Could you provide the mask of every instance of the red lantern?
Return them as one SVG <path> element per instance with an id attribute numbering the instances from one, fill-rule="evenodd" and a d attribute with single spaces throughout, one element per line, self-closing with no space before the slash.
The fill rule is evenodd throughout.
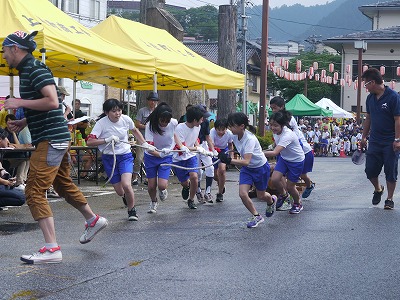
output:
<path id="1" fill-rule="evenodd" d="M 395 82 L 393 79 L 390 83 L 390 88 L 394 90 L 395 88 Z"/>
<path id="2" fill-rule="evenodd" d="M 285 60 L 285 68 L 284 66 L 285 70 L 288 70 L 289 66 L 289 61 L 287 60 Z"/>
<path id="3" fill-rule="evenodd" d="M 317 70 L 318 68 L 318 62 L 314 62 L 313 65 L 314 70 Z"/>
<path id="4" fill-rule="evenodd" d="M 326 70 L 322 70 L 321 73 L 321 78 L 325 78 L 326 76 Z"/>
<path id="5" fill-rule="evenodd" d="M 316 81 L 320 81 L 320 74 L 316 73 L 318 74 L 315 74 L 315 79 Z"/>
<path id="6" fill-rule="evenodd" d="M 312 76 L 314 75 L 314 67 L 310 67 L 309 70 L 309 75 Z"/>
<path id="7" fill-rule="evenodd" d="M 333 76 L 334 75 L 333 77 L 335 78 L 333 79 L 337 81 L 338 79 L 338 72 L 334 72 Z"/>
<path id="8" fill-rule="evenodd" d="M 335 64 L 331 63 L 329 65 L 329 72 L 331 72 L 331 74 L 334 70 L 334 65 Z"/>
<path id="9" fill-rule="evenodd" d="M 357 78 L 354 82 L 354 90 L 357 90 L 358 86 L 358 82 Z"/>
<path id="10" fill-rule="evenodd" d="M 380 67 L 380 72 L 382 76 L 385 75 L 385 67 L 383 66 Z"/>
<path id="11" fill-rule="evenodd" d="M 397 66 L 396 71 L 397 76 L 400 76 L 400 67 L 398 67 Z"/>
<path id="12" fill-rule="evenodd" d="M 346 73 L 350 73 L 351 71 L 351 66 L 350 65 L 346 65 Z"/>
<path id="13" fill-rule="evenodd" d="M 301 72 L 302 63 L 301 60 L 297 60 L 296 63 L 296 72 L 299 73 Z"/>
<path id="14" fill-rule="evenodd" d="M 345 85 L 345 79 L 340 79 L 340 84 L 343 88 Z"/>

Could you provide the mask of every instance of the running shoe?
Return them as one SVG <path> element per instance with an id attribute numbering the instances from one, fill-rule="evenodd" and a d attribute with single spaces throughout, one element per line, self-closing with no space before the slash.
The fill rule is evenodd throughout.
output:
<path id="1" fill-rule="evenodd" d="M 132 179 L 132 184 L 133 186 L 137 186 L 138 184 L 138 179 L 134 179 L 133 181 Z"/>
<path id="2" fill-rule="evenodd" d="M 163 190 L 159 190 L 159 197 L 161 201 L 165 201 L 167 199 L 168 195 L 168 191 L 165 189 Z"/>
<path id="3" fill-rule="evenodd" d="M 190 192 L 190 186 L 186 187 L 182 187 L 182 189 L 181 194 L 184 201 L 188 200 Z"/>
<path id="4" fill-rule="evenodd" d="M 204 196 L 204 200 L 209 203 L 213 203 L 213 201 L 211 193 L 205 193 Z"/>
<path id="5" fill-rule="evenodd" d="M 149 209 L 148 213 L 156 213 L 157 211 L 158 204 L 157 200 L 156 202 L 151 201 L 149 205 Z"/>
<path id="6" fill-rule="evenodd" d="M 98 215 L 96 215 L 96 219 L 90 224 L 85 223 L 85 230 L 81 237 L 80 238 L 80 243 L 83 244 L 90 242 L 94 237 L 97 233 L 98 233 L 108 225 L 108 220 L 105 218 Z"/>
<path id="7" fill-rule="evenodd" d="M 48 249 L 46 247 L 42 247 L 39 251 L 30 255 L 22 255 L 20 259 L 22 261 L 28 264 L 42 264 L 57 263 L 61 263 L 62 261 L 62 253 L 60 247 L 60 246 Z"/>
<path id="8" fill-rule="evenodd" d="M 188 200 L 187 204 L 188 202 L 188 207 L 191 209 L 197 209 L 197 208 L 193 200 Z"/>
<path id="9" fill-rule="evenodd" d="M 250 219 L 247 223 L 247 228 L 253 228 L 257 227 L 260 223 L 264 222 L 264 218 L 260 215 L 256 216 L 254 216 L 251 218 Z"/>
<path id="10" fill-rule="evenodd" d="M 292 207 L 289 212 L 291 214 L 299 214 L 303 209 L 303 207 L 301 203 L 299 204 L 293 203 Z"/>
<path id="11" fill-rule="evenodd" d="M 276 205 L 276 209 L 279 209 L 283 204 L 288 197 L 289 196 L 287 192 L 286 195 L 279 195 L 277 199 Z"/>
<path id="12" fill-rule="evenodd" d="M 272 197 L 273 203 L 271 205 L 267 204 L 266 211 L 266 217 L 271 217 L 273 214 L 275 210 L 277 198 L 275 195 L 272 195 Z"/>
<path id="13" fill-rule="evenodd" d="M 378 205 L 380 203 L 382 195 L 384 190 L 384 186 L 382 184 L 381 186 L 381 190 L 379 193 L 378 191 L 374 191 L 373 195 L 372 204 L 374 205 Z"/>
<path id="14" fill-rule="evenodd" d="M 278 208 L 275 210 L 280 211 L 286 211 L 290 210 L 292 206 L 293 200 L 291 196 L 289 196 L 289 198 L 288 196 L 282 205 L 278 210 Z"/>
<path id="15" fill-rule="evenodd" d="M 389 210 L 394 209 L 394 201 L 389 199 L 385 200 L 385 202 L 384 209 L 388 209 Z"/>
<path id="16" fill-rule="evenodd" d="M 308 198 L 311 193 L 315 187 L 315 183 L 313 181 L 310 187 L 305 187 L 307 188 L 303 191 L 302 195 L 302 198 Z"/>
<path id="17" fill-rule="evenodd" d="M 138 217 L 137 215 L 136 208 L 134 207 L 130 210 L 128 210 L 128 221 L 138 221 Z"/>
<path id="18" fill-rule="evenodd" d="M 217 193 L 216 196 L 216 202 L 223 202 L 224 201 L 223 196 L 223 194 L 219 193 Z"/>
<path id="19" fill-rule="evenodd" d="M 205 200 L 201 191 L 202 190 L 198 191 L 197 190 L 196 195 L 197 199 L 199 203 L 205 203 Z"/>

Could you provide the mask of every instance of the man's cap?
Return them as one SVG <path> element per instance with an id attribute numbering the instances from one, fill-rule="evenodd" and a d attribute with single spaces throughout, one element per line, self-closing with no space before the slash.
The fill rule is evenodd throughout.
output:
<path id="1" fill-rule="evenodd" d="M 150 92 L 147 98 L 147 100 L 150 100 L 159 101 L 158 93 L 156 92 Z"/>
<path id="2" fill-rule="evenodd" d="M 207 111 L 207 107 L 205 105 L 199 104 L 195 106 L 200 109 L 203 113 L 203 118 L 207 118 L 211 116 L 211 114 Z"/>
<path id="3" fill-rule="evenodd" d="M 58 86 L 59 91 L 60 93 L 65 95 L 68 96 L 70 95 L 67 91 L 63 86 Z"/>
<path id="4" fill-rule="evenodd" d="M 33 31 L 33 32 L 29 34 L 23 31 L 15 31 L 15 32 L 8 35 L 4 40 L 2 44 L 3 47 L 6 47 L 17 46 L 18 48 L 28 50 L 31 54 L 36 48 L 36 42 L 32 39 L 37 35 L 38 31 Z"/>

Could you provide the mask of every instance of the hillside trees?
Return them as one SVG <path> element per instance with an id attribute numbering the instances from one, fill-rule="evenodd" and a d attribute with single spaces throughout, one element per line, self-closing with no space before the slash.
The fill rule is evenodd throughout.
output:
<path id="1" fill-rule="evenodd" d="M 177 19 L 184 29 L 185 33 L 189 36 L 196 37 L 196 39 L 202 39 L 206 41 L 217 41 L 218 37 L 218 9 L 210 5 L 200 7 L 196 8 L 191 8 L 187 10 L 180 10 L 168 9 L 171 14 Z"/>

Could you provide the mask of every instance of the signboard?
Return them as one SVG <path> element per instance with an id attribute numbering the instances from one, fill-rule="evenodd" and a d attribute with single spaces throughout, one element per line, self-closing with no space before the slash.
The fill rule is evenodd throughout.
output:
<path id="1" fill-rule="evenodd" d="M 81 86 L 81 88 L 86 89 L 93 89 L 93 83 L 86 81 L 81 80 L 80 82 Z"/>

